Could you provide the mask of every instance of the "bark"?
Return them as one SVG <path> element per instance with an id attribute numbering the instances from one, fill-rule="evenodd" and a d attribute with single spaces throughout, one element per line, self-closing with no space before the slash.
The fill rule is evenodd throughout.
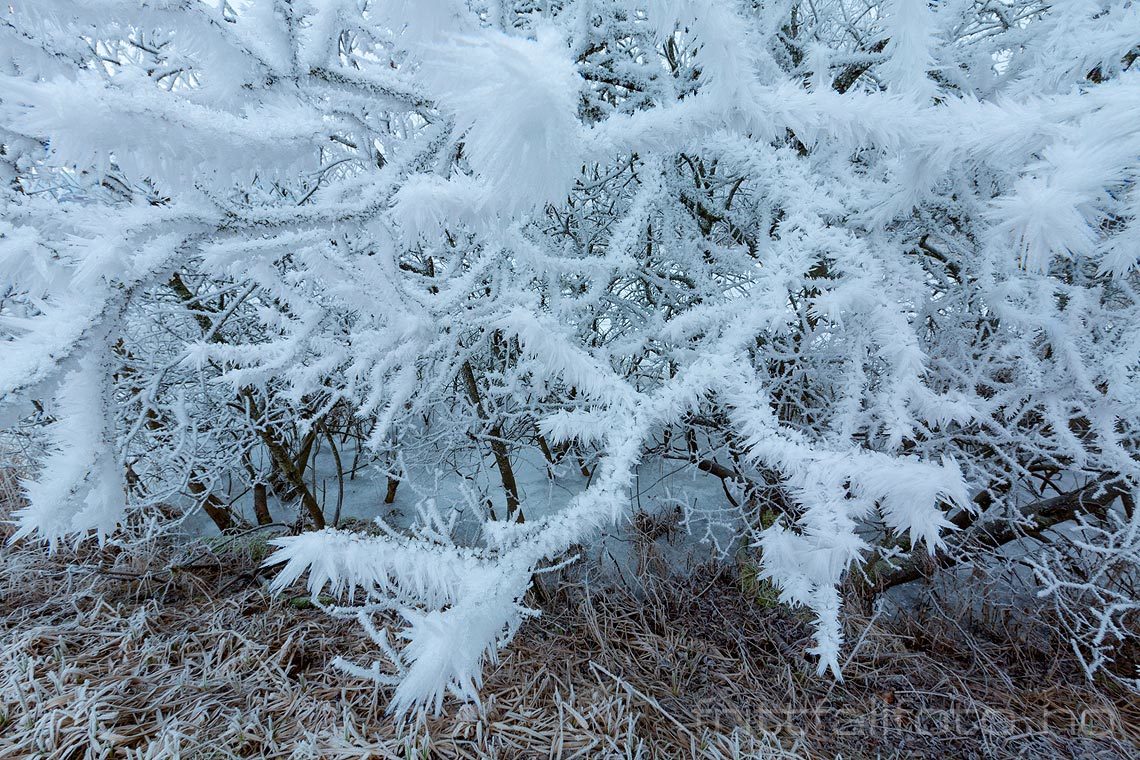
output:
<path id="1" fill-rule="evenodd" d="M 203 509 L 222 532 L 227 531 L 236 526 L 230 509 L 196 477 L 191 477 L 187 485 L 188 490 L 194 497 L 202 497 Z"/>
<path id="2" fill-rule="evenodd" d="M 389 475 L 387 479 L 387 487 L 384 502 L 386 504 L 391 504 L 394 502 L 399 484 L 400 480 Z"/>
<path id="3" fill-rule="evenodd" d="M 1021 508 L 1021 514 L 1029 524 L 1017 525 L 1007 522 L 978 526 L 969 538 L 972 548 L 984 550 L 997 548 L 1021 538 L 1036 538 L 1055 526 L 1075 518 L 1078 513 L 1102 515 L 1115 499 L 1129 494 L 1127 489 L 1115 475 L 1106 475 L 1083 487 L 1058 496 L 1034 502 Z M 919 554 L 915 555 L 898 567 L 881 573 L 874 572 L 875 559 L 869 562 L 869 581 L 862 584 L 866 593 L 877 595 L 887 590 L 928 576 L 940 569 L 950 568 L 959 562 L 957 557 L 943 550 L 932 556 Z M 962 530 L 973 527 L 980 514 L 962 511 L 949 520 Z"/>
<path id="4" fill-rule="evenodd" d="M 300 497 L 302 504 L 316 529 L 322 529 L 327 526 L 323 512 L 312 492 L 305 483 L 303 469 L 297 467 L 286 448 L 281 444 L 266 426 L 259 426 L 257 431 L 276 464 L 288 483 Z"/>
<path id="5" fill-rule="evenodd" d="M 556 462 L 554 455 L 548 443 L 543 435 L 539 432 L 537 435 L 537 443 L 547 463 L 547 474 L 550 479 L 554 479 L 555 475 L 554 466 Z"/>
<path id="6" fill-rule="evenodd" d="M 845 93 L 871 66 L 874 60 L 864 62 L 847 66 L 836 78 L 832 84 L 833 89 L 840 94 Z M 870 53 L 878 54 L 883 52 L 889 42 L 889 38 L 884 38 L 871 46 Z"/>
<path id="7" fill-rule="evenodd" d="M 334 511 L 333 526 L 336 527 L 339 523 L 343 504 L 344 494 L 344 470 L 339 450 L 332 434 L 322 420 L 321 427 L 326 434 L 326 439 L 329 443 L 337 472 L 338 484 L 338 490 L 336 506 Z"/>
<path id="8" fill-rule="evenodd" d="M 268 510 L 267 501 L 267 487 L 265 483 L 256 483 L 253 487 L 253 505 L 255 516 L 259 525 L 267 525 L 272 524 L 273 520 Z"/>
<path id="9" fill-rule="evenodd" d="M 469 362 L 464 362 L 461 372 L 467 395 L 479 418 L 487 425 L 491 448 L 499 472 L 506 498 L 508 520 L 515 519 L 519 522 L 524 522 L 524 517 L 520 507 L 517 484 L 501 427 L 498 422 L 491 419 L 482 402 L 472 366 Z"/>

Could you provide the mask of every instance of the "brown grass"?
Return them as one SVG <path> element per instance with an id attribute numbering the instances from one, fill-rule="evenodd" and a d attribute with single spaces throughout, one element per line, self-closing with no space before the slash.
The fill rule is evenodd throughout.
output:
<path id="1" fill-rule="evenodd" d="M 853 612 L 844 683 L 817 677 L 805 653 L 810 630 L 802 618 L 784 608 L 753 602 L 735 567 L 709 567 L 682 581 L 644 579 L 638 589 L 591 590 L 580 575 L 543 578 L 543 616 L 527 623 L 497 664 L 488 666 L 481 708 L 449 702 L 443 715 L 414 725 L 396 725 L 384 712 L 388 694 L 328 667 L 335 654 L 366 663 L 375 656 L 354 624 L 267 594 L 250 551 L 202 554 L 186 568 L 186 551 L 161 542 L 142 552 L 91 549 L 48 557 L 30 547 L 4 548 L 0 562 L 0 757 L 122 758 L 695 757 L 1135 757 L 1140 716 L 1130 696 L 1081 680 L 1064 654 L 1024 656 L 985 632 L 926 621 L 870 619 Z"/>

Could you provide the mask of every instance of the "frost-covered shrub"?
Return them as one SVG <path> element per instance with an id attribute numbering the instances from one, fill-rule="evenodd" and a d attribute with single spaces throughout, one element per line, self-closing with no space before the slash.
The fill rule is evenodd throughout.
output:
<path id="1" fill-rule="evenodd" d="M 928 565 L 977 561 L 1012 541 L 1060 542 L 1055 526 L 1080 518 L 1088 551 L 1107 552 L 1136 573 L 1140 333 L 1138 306 L 1140 117 L 1140 7 L 1126 0 L 883 0 L 482 3 L 471 0 L 12 1 L 2 15 L 0 271 L 4 277 L 0 392 L 13 407 L 33 398 L 48 406 L 50 453 L 27 488 L 17 534 L 55 541 L 115 531 L 130 513 L 184 494 L 225 526 L 235 520 L 217 494 L 224 478 L 253 488 L 267 479 L 317 529 L 330 512 L 304 476 L 314 447 L 352 434 L 385 461 L 396 484 L 400 458 L 486 453 L 502 486 L 473 541 L 459 541 L 445 505 L 427 507 L 411 531 L 382 527 L 378 536 L 323 529 L 279 540 L 280 587 L 306 574 L 311 591 L 356 592 L 354 610 L 387 659 L 362 672 L 398 683 L 395 710 L 440 704 L 446 690 L 475 695 L 483 662 L 518 626 L 532 573 L 626 513 L 633 470 L 643 458 L 681 459 L 724 481 L 726 502 L 782 599 L 814 611 L 819 669 L 839 672 L 843 581 L 862 577 L 873 591 L 919 577 Z M 511 465 L 521 450 L 541 450 L 553 466 L 580 454 L 590 484 L 561 509 L 530 520 Z M 1047 551 L 1035 561 L 1046 592 L 1099 581 L 1062 577 L 1064 564 Z M 1123 616 L 1076 610 L 1072 635 L 1103 654 L 1094 619 L 1121 622 Z M 394 609 L 407 621 L 400 651 L 370 620 Z"/>

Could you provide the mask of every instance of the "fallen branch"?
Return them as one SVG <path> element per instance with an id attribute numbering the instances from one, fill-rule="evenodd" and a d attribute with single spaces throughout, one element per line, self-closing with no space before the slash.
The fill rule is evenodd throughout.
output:
<path id="1" fill-rule="evenodd" d="M 956 527 L 963 530 L 973 528 L 958 544 L 957 549 L 972 543 L 974 549 L 992 550 L 1023 538 L 1036 538 L 1051 528 L 1075 518 L 1077 513 L 1100 515 L 1117 499 L 1129 495 L 1123 482 L 1116 474 L 1106 474 L 1082 487 L 1058 496 L 1037 501 L 1021 507 L 1020 512 L 1026 522 L 996 521 L 978 524 L 981 513 L 960 512 L 950 520 Z M 948 568 L 962 563 L 959 552 L 943 550 L 933 556 L 915 553 L 903 564 L 883 572 L 876 572 L 873 568 L 883 560 L 875 558 L 867 564 L 870 569 L 864 591 L 871 595 L 876 595 L 892 588 L 930 576 L 938 570 Z"/>

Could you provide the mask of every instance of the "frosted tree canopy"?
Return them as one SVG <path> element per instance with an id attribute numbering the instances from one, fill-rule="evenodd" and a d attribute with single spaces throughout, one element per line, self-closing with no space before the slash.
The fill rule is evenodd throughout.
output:
<path id="1" fill-rule="evenodd" d="M 351 672 L 398 685 L 393 711 L 439 707 L 446 692 L 475 697 L 483 665 L 520 625 L 532 576 L 628 513 L 634 468 L 647 459 L 676 459 L 724 482 L 724 510 L 784 602 L 811 610 L 819 670 L 842 676 L 844 596 L 987 555 L 1020 538 L 1040 541 L 1033 568 L 1043 593 L 1075 594 L 1073 637 L 1092 673 L 1106 661 L 1138 603 L 1097 573 L 1073 577 L 1046 533 L 1062 521 L 1097 564 L 1139 563 L 1140 423 L 1140 5 L 1126 0 L 556 0 L 552 2 L 413 0 L 9 0 L 0 13 L 0 381 L 5 418 L 40 415 L 47 455 L 27 488 L 17 536 L 59 544 L 154 529 L 201 509 L 223 530 L 242 523 L 228 495 L 264 484 L 298 517 L 294 534 L 275 539 L 280 589 L 301 577 L 350 604 L 379 648 L 376 664 L 340 663 Z M 314 446 L 335 447 L 350 434 L 397 486 L 409 461 L 465 462 L 481 474 L 460 532 L 456 505 L 425 499 L 411 525 L 339 530 L 331 496 L 308 484 Z M 582 482 L 557 509 L 519 487 L 514 469 L 529 451 Z M 400 613 L 402 645 L 368 621 L 378 611 Z"/>

